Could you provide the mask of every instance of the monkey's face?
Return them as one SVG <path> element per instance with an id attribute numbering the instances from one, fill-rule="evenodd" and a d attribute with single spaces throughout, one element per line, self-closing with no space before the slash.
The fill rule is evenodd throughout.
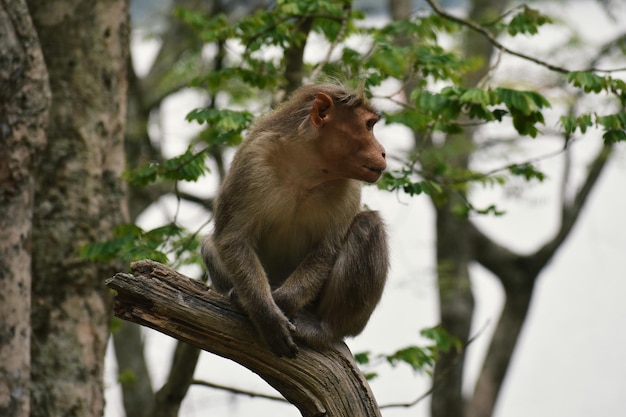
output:
<path id="1" fill-rule="evenodd" d="M 339 177 L 355 179 L 372 183 L 378 180 L 386 166 L 386 157 L 385 150 L 374 135 L 374 126 L 380 117 L 368 109 L 361 107 L 354 109 L 341 108 L 335 105 L 322 129 L 319 130 L 319 143 L 323 157 L 328 166 L 330 171 Z"/>

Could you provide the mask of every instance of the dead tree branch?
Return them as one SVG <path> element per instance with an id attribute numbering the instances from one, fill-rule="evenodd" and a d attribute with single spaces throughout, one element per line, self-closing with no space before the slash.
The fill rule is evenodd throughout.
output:
<path id="1" fill-rule="evenodd" d="M 379 409 L 368 385 L 345 344 L 339 343 L 334 348 L 321 352 L 301 346 L 297 359 L 278 358 L 265 348 L 256 336 L 256 332 L 248 318 L 224 297 L 208 288 L 204 284 L 186 277 L 167 267 L 154 261 L 145 260 L 131 264 L 132 274 L 119 273 L 105 282 L 107 286 L 117 291 L 114 304 L 114 313 L 117 317 L 149 327 L 207 351 L 237 362 L 258 374 L 299 409 L 303 416 L 362 417 L 380 416 Z"/>

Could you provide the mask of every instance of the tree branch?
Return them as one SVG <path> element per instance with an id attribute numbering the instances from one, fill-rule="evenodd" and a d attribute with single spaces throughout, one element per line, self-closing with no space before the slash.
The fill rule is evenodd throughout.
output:
<path id="1" fill-rule="evenodd" d="M 277 358 L 260 341 L 249 319 L 223 296 L 211 290 L 202 283 L 192 280 L 157 262 L 147 260 L 133 263 L 131 267 L 133 274 L 119 273 L 106 281 L 106 285 L 117 291 L 114 304 L 114 314 L 118 317 L 152 328 L 207 351 L 235 361 L 255 372 L 293 403 L 305 417 L 321 416 L 380 417 L 380 413 L 369 387 L 345 344 L 339 343 L 323 353 L 301 346 L 297 359 Z"/>
<path id="2" fill-rule="evenodd" d="M 294 38 L 289 47 L 284 50 L 285 70 L 285 76 L 287 83 L 285 90 L 287 96 L 302 84 L 304 63 L 303 59 L 305 46 L 314 21 L 314 17 L 305 17 L 298 20 L 295 26 L 292 36 Z M 301 40 L 298 39 L 299 34 L 303 36 Z"/>
<path id="3" fill-rule="evenodd" d="M 564 198 L 562 210 L 561 225 L 558 231 L 552 240 L 548 242 L 536 252 L 528 257 L 539 271 L 552 257 L 561 245 L 569 235 L 576 223 L 583 208 L 602 173 L 612 153 L 613 148 L 612 144 L 604 144 L 597 154 L 590 166 L 585 181 L 571 202 L 567 202 Z"/>
<path id="4" fill-rule="evenodd" d="M 347 1 L 344 5 L 344 11 L 341 22 L 341 26 L 339 31 L 336 37 L 331 44 L 328 49 L 325 57 L 319 62 L 311 73 L 309 78 L 315 81 L 318 79 L 323 67 L 329 63 L 333 52 L 336 48 L 344 39 L 346 32 L 352 9 L 352 3 Z"/>
<path id="5" fill-rule="evenodd" d="M 547 62 L 526 54 L 510 49 L 497 40 L 495 36 L 486 28 L 472 21 L 461 18 L 447 12 L 439 6 L 439 4 L 434 0 L 426 0 L 435 13 L 449 20 L 457 23 L 483 35 L 496 48 L 511 55 L 515 56 L 534 63 L 556 72 L 566 74 L 572 71 L 572 70 L 559 66 L 551 64 Z M 608 73 L 612 72 L 623 71 L 625 68 L 617 68 L 608 70 L 595 68 L 588 68 L 584 71 L 592 71 Z"/>
<path id="6" fill-rule="evenodd" d="M 214 383 L 208 381 L 198 380 L 193 380 L 192 384 L 229 392 L 229 393 L 248 396 L 251 397 L 261 398 L 274 401 L 285 403 L 287 401 L 282 397 L 264 394 L 260 393 L 236 388 L 222 385 Z"/>

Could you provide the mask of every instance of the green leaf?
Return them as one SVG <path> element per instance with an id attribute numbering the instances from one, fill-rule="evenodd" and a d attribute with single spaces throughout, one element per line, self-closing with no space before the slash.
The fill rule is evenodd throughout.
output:
<path id="1" fill-rule="evenodd" d="M 376 49 L 370 60 L 370 64 L 378 69 L 387 76 L 401 79 L 408 71 L 407 69 L 409 61 L 406 59 L 406 55 L 402 49 L 390 44 L 379 44 Z"/>
<path id="2" fill-rule="evenodd" d="M 394 113 L 384 113 L 385 121 L 387 124 L 396 123 L 404 125 L 416 132 L 424 131 L 432 120 L 428 115 L 423 113 L 408 109 L 404 109 Z"/>
<path id="3" fill-rule="evenodd" d="M 196 181 L 209 170 L 205 162 L 205 152 L 195 152 L 190 148 L 184 153 L 176 157 L 168 159 L 161 164 L 161 168 L 159 171 L 159 175 L 167 179 L 178 181 Z"/>
<path id="4" fill-rule="evenodd" d="M 151 259 L 163 263 L 168 263 L 168 258 L 164 251 L 165 246 L 168 242 L 172 243 L 176 238 L 179 242 L 178 247 L 184 244 L 186 248 L 194 249 L 193 245 L 188 244 L 189 240 L 184 231 L 180 226 L 172 223 L 146 231 L 135 225 L 130 224 L 118 226 L 114 231 L 113 237 L 107 241 L 88 244 L 81 248 L 81 256 L 86 259 L 93 261 L 110 261 L 116 259 L 123 259 L 129 261 L 134 261 L 144 259 Z M 176 247 L 178 245 L 174 244 L 172 246 Z M 179 256 L 182 251 L 178 251 Z"/>
<path id="5" fill-rule="evenodd" d="M 503 215 L 507 213 L 504 211 L 499 210 L 496 206 L 492 204 L 487 207 L 483 209 L 478 209 L 474 207 L 473 206 L 473 211 L 478 214 L 483 215 L 490 215 L 490 214 L 496 217 L 502 216 Z"/>
<path id="6" fill-rule="evenodd" d="M 429 348 L 423 348 L 416 346 L 410 346 L 405 348 L 401 349 L 390 355 L 386 356 L 387 361 L 392 365 L 396 366 L 399 362 L 407 364 L 415 371 L 425 371 L 429 368 L 433 367 L 437 358 Z"/>
<path id="7" fill-rule="evenodd" d="M 573 85 L 577 87 L 581 88 L 587 93 L 592 92 L 596 93 L 600 93 L 604 89 L 608 87 L 610 83 L 610 77 L 604 77 L 600 76 L 588 71 L 574 71 L 567 74 L 567 81 Z"/>
<path id="8" fill-rule="evenodd" d="M 412 175 L 412 171 L 405 169 L 401 170 L 385 171 L 377 183 L 379 189 L 383 189 L 389 191 L 401 190 L 412 197 L 423 193 L 429 195 L 444 193 L 440 185 L 433 181 L 425 180 L 415 182 L 409 177 Z"/>
<path id="9" fill-rule="evenodd" d="M 615 130 L 626 129 L 626 113 L 618 113 L 616 114 L 597 117 L 598 124 L 602 125 L 605 129 L 610 130 Z"/>
<path id="10" fill-rule="evenodd" d="M 548 16 L 542 14 L 538 11 L 527 6 L 524 6 L 519 14 L 518 12 L 511 20 L 507 27 L 508 33 L 513 36 L 526 33 L 533 35 L 538 33 L 538 27 L 545 24 L 552 23 L 552 19 Z"/>
<path id="11" fill-rule="evenodd" d="M 201 124 L 204 123 L 209 124 L 216 129 L 225 130 L 243 130 L 248 127 L 254 118 L 254 115 L 248 111 L 236 111 L 225 109 L 218 109 L 210 107 L 192 110 L 186 117 L 186 121 L 195 121 Z"/>
<path id="12" fill-rule="evenodd" d="M 203 175 L 208 172 L 208 168 L 205 163 L 206 154 L 207 149 L 195 152 L 191 146 L 183 154 L 166 160 L 160 163 L 152 162 L 146 165 L 140 167 L 133 171 L 124 173 L 125 179 L 135 186 L 143 186 L 156 181 L 160 178 L 176 181 L 196 181 Z"/>
<path id="13" fill-rule="evenodd" d="M 362 365 L 371 363 L 370 362 L 370 354 L 369 350 L 364 352 L 356 353 L 354 356 L 356 362 Z"/>
<path id="14" fill-rule="evenodd" d="M 378 377 L 378 373 L 376 372 L 367 372 L 363 374 L 366 380 L 370 381 Z"/>
<path id="15" fill-rule="evenodd" d="M 137 377 L 136 373 L 131 369 L 120 369 L 118 372 L 118 380 L 121 384 L 128 385 L 132 384 L 136 381 Z"/>
<path id="16" fill-rule="evenodd" d="M 593 122 L 590 114 L 585 114 L 578 116 L 561 116 L 559 120 L 564 129 L 566 134 L 573 134 L 578 128 L 584 134 L 589 127 L 593 126 Z"/>
<path id="17" fill-rule="evenodd" d="M 511 111 L 516 111 L 525 115 L 529 115 L 537 112 L 544 108 L 549 108 L 551 106 L 548 100 L 540 94 L 535 91 L 522 91 L 499 87 L 493 90 L 490 95 L 490 104 L 494 105 L 501 103 L 505 104 Z"/>
<path id="18" fill-rule="evenodd" d="M 450 350 L 454 348 L 454 349 L 458 350 L 462 349 L 462 345 L 461 341 L 449 334 L 443 327 L 439 326 L 435 326 L 435 327 L 423 329 L 420 333 L 423 337 L 427 338 L 435 342 L 436 349 L 442 352 L 450 352 Z"/>
<path id="19" fill-rule="evenodd" d="M 620 130 L 610 129 L 612 130 L 607 130 L 603 135 L 604 142 L 608 144 L 613 143 L 619 142 L 626 141 L 626 133 L 624 130 Z"/>
<path id="20" fill-rule="evenodd" d="M 490 104 L 491 99 L 489 91 L 477 88 L 469 88 L 460 95 L 459 101 L 463 103 L 475 103 L 485 105 L 485 106 Z"/>
<path id="21" fill-rule="evenodd" d="M 516 176 L 520 176 L 524 177 L 528 181 L 536 178 L 539 182 L 543 182 L 546 177 L 545 174 L 540 171 L 536 170 L 534 166 L 530 163 L 524 163 L 520 164 L 515 164 L 508 167 L 510 173 Z"/>

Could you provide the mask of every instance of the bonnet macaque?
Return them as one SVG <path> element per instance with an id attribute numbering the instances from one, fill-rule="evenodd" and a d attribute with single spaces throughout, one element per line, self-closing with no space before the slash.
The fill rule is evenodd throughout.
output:
<path id="1" fill-rule="evenodd" d="M 382 295 L 388 268 L 388 253 L 384 223 L 377 212 L 361 210 L 361 181 L 375 182 L 386 167 L 385 151 L 372 132 L 379 117 L 361 91 L 349 91 L 335 84 L 307 85 L 297 90 L 285 103 L 256 121 L 236 154 L 216 200 L 214 214 L 214 231 L 203 241 L 202 252 L 214 289 L 230 296 L 249 316 L 268 347 L 278 356 L 294 357 L 298 351 L 294 338 L 314 347 L 325 347 L 345 337 L 360 334 Z"/>

